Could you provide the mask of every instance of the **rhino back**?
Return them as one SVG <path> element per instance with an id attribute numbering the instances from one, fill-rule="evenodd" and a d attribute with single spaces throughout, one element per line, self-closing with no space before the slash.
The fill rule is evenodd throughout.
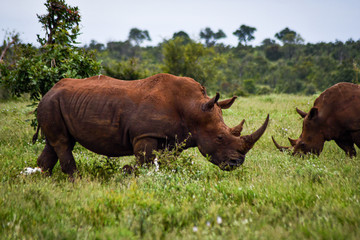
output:
<path id="1" fill-rule="evenodd" d="M 334 127 L 341 128 L 347 131 L 360 131 L 360 86 L 356 84 L 348 83 L 338 83 L 324 91 L 315 101 L 314 106 L 317 107 L 322 118 L 326 120 L 328 127 Z"/>

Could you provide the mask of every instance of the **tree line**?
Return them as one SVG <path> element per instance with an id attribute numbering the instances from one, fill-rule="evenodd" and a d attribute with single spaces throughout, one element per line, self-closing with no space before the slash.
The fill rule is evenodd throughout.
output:
<path id="1" fill-rule="evenodd" d="M 198 42 L 190 38 L 186 32 L 182 31 L 174 33 L 172 38 L 163 41 L 156 46 L 141 47 L 142 41 L 151 40 L 148 30 L 138 38 L 132 34 L 133 28 L 130 32 L 127 41 L 114 41 L 103 44 L 92 40 L 90 44 L 85 46 L 86 49 L 96 50 L 98 59 L 101 59 L 105 74 L 121 79 L 131 80 L 148 76 L 160 72 L 165 72 L 177 75 L 192 77 L 212 90 L 241 95 L 256 94 L 264 94 L 272 92 L 281 93 L 289 93 L 312 94 L 325 89 L 338 82 L 351 82 L 358 83 L 360 56 L 360 40 L 356 41 L 350 39 L 345 42 L 338 41 L 326 43 L 305 43 L 300 34 L 286 27 L 274 35 L 274 39 L 268 38 L 263 40 L 259 46 L 250 46 L 250 42 L 255 39 L 254 34 L 257 28 L 242 25 L 232 33 L 238 37 L 239 43 L 235 47 L 219 43 L 218 40 L 227 37 L 222 30 L 214 31 L 210 28 L 206 28 L 200 32 L 199 36 L 202 41 Z M 143 31 L 136 28 L 136 32 Z"/>
<path id="2" fill-rule="evenodd" d="M 37 16 L 40 23 L 45 30 L 45 36 L 38 35 L 38 41 L 41 47 L 35 47 L 31 44 L 21 42 L 19 34 L 13 32 L 8 34 L 0 49 L 0 84 L 4 91 L 18 96 L 24 93 L 30 93 L 30 97 L 35 101 L 39 100 L 59 79 L 66 77 L 81 78 L 102 73 L 119 79 L 130 80 L 142 78 L 162 72 L 191 77 L 207 87 L 211 91 L 219 91 L 232 95 L 240 95 L 278 93 L 312 94 L 321 91 L 338 82 L 351 82 L 358 83 L 360 55 L 360 40 L 355 40 L 313 43 L 306 43 L 299 33 L 287 27 L 274 34 L 274 38 L 265 38 L 259 46 L 249 45 L 255 38 L 256 27 L 242 25 L 232 33 L 238 38 L 238 46 L 226 45 L 218 41 L 228 36 L 220 29 L 214 31 L 209 26 L 199 32 L 200 41 L 192 40 L 185 31 L 174 32 L 172 38 L 164 40 L 155 46 L 142 46 L 143 41 L 151 41 L 150 31 L 134 28 L 129 31 L 128 39 L 124 41 L 112 41 L 105 44 L 93 40 L 87 45 L 78 48 L 76 39 L 80 32 L 79 25 L 81 18 L 78 8 L 67 5 L 64 0 L 47 0 L 45 4 L 47 10 L 47 14 Z"/>

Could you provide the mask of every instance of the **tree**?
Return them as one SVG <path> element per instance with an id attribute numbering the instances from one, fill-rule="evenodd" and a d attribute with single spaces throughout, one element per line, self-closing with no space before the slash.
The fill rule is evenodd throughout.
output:
<path id="1" fill-rule="evenodd" d="M 188 34 L 187 33 L 183 31 L 179 31 L 179 32 L 174 33 L 172 39 L 178 38 L 182 38 L 183 39 L 182 43 L 185 44 L 187 44 L 192 41 Z"/>
<path id="2" fill-rule="evenodd" d="M 64 0 L 49 0 L 44 4 L 47 10 L 47 14 L 41 15 L 37 15 L 38 19 L 42 26 L 45 31 L 45 38 L 41 38 L 40 35 L 37 35 L 40 45 L 51 44 L 70 45 L 76 43 L 76 37 L 80 34 L 79 23 L 81 19 L 78 7 L 72 7 L 67 5 Z"/>
<path id="3" fill-rule="evenodd" d="M 5 88 L 4 83 L 2 83 L 1 79 L 5 76 L 7 75 L 10 70 L 10 69 L 2 67 L 5 66 L 10 66 L 15 62 L 21 57 L 19 53 L 19 46 L 21 45 L 20 41 L 19 34 L 14 31 L 13 32 L 9 32 L 5 31 L 5 36 L 2 47 L 1 45 L 0 48 L 0 99 L 6 99 L 10 97 L 11 96 L 9 90 Z"/>
<path id="4" fill-rule="evenodd" d="M 123 80 L 135 80 L 145 78 L 149 76 L 150 74 L 148 70 L 140 65 L 139 63 L 139 59 L 135 58 L 130 58 L 129 60 L 119 61 L 114 60 L 106 64 L 104 64 L 104 68 L 106 75 L 111 76 L 111 77 Z"/>
<path id="5" fill-rule="evenodd" d="M 296 44 L 303 43 L 303 41 L 304 41 L 300 35 L 301 34 L 296 33 L 295 31 L 291 30 L 287 27 L 286 28 L 279 32 L 275 34 L 275 37 L 279 40 L 284 44 Z"/>
<path id="6" fill-rule="evenodd" d="M 200 38 L 205 40 L 205 43 L 207 47 L 210 47 L 215 45 L 216 41 L 222 38 L 225 38 L 226 36 L 224 32 L 220 29 L 216 33 L 211 30 L 212 29 L 208 27 L 206 28 L 200 32 Z"/>
<path id="7" fill-rule="evenodd" d="M 244 90 L 248 92 L 250 94 L 254 94 L 256 91 L 256 87 L 255 83 L 253 79 L 247 79 L 245 80 L 244 80 L 243 84 Z"/>
<path id="8" fill-rule="evenodd" d="M 92 50 L 100 51 L 104 50 L 105 46 L 104 44 L 100 43 L 99 43 L 95 40 L 91 40 L 90 44 L 88 45 L 90 46 L 86 46 L 85 44 L 85 48 Z"/>
<path id="9" fill-rule="evenodd" d="M 247 42 L 254 40 L 256 38 L 253 35 L 256 30 L 257 30 L 256 28 L 244 25 L 241 25 L 234 33 L 233 31 L 233 35 L 237 36 L 240 43 L 244 42 L 245 45 L 247 45 Z"/>
<path id="10" fill-rule="evenodd" d="M 141 30 L 137 28 L 132 28 L 129 33 L 128 40 L 130 41 L 134 41 L 137 46 L 139 46 L 143 41 L 148 40 L 146 41 L 151 41 L 150 35 L 149 34 L 147 30 Z"/>
<path id="11" fill-rule="evenodd" d="M 280 32 L 275 34 L 275 37 L 282 42 L 284 46 L 283 47 L 284 56 L 287 58 L 291 59 L 294 55 L 296 51 L 297 48 L 296 45 L 301 44 L 304 42 L 304 41 L 300 35 L 294 31 L 289 29 L 287 26 L 286 28 L 281 31 Z"/>
<path id="12" fill-rule="evenodd" d="M 272 61 L 275 61 L 281 58 L 282 56 L 282 52 L 280 50 L 280 46 L 277 44 L 274 44 L 266 46 L 265 51 L 264 49 L 266 58 Z"/>
<path id="13" fill-rule="evenodd" d="M 214 49 L 205 48 L 203 44 L 192 41 L 187 44 L 183 43 L 184 39 L 179 37 L 168 41 L 163 45 L 163 52 L 164 60 L 163 71 L 169 73 L 180 76 L 185 76 L 193 78 L 202 84 L 209 86 L 222 77 L 219 76 L 220 72 L 217 68 L 221 68 L 224 60 L 214 54 Z"/>
<path id="14" fill-rule="evenodd" d="M 264 47 L 270 46 L 276 44 L 275 40 L 268 38 L 264 39 L 262 42 L 262 46 L 266 46 Z"/>
<path id="15" fill-rule="evenodd" d="M 175 39 L 176 37 L 180 37 L 184 39 L 190 39 L 189 35 L 185 32 L 184 31 L 180 31 L 175 33 L 174 33 L 172 38 Z"/>
<path id="16" fill-rule="evenodd" d="M 13 45 L 17 44 L 19 41 L 19 33 L 11 32 L 13 33 L 6 33 L 6 35 L 9 35 L 6 40 L 4 40 L 3 45 L 2 49 L 1 47 L 0 63 L 4 61 L 5 56 L 7 52 L 10 48 Z"/>
<path id="17" fill-rule="evenodd" d="M 111 57 L 116 59 L 121 60 L 125 58 L 129 58 L 134 56 L 135 54 L 135 50 L 129 40 L 127 40 L 123 42 L 119 41 L 120 42 L 109 42 L 106 44 L 106 48 L 108 52 Z"/>
<path id="18" fill-rule="evenodd" d="M 14 63 L 0 63 L 1 81 L 14 95 L 19 96 L 25 93 L 29 93 L 31 100 L 35 103 L 57 82 L 63 78 L 83 78 L 99 74 L 101 69 L 100 63 L 96 61 L 93 53 L 73 46 L 79 33 L 78 29 L 80 18 L 77 7 L 70 7 L 62 0 L 47 0 L 45 4 L 48 13 L 41 16 L 37 15 L 39 20 L 46 32 L 45 37 L 41 38 L 38 34 L 38 40 L 41 45 L 40 49 L 35 48 L 29 44 L 23 46 L 21 50 L 23 56 Z"/>

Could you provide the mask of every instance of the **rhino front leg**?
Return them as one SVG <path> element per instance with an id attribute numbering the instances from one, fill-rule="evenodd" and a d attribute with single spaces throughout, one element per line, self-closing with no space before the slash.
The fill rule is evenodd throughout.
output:
<path id="1" fill-rule="evenodd" d="M 153 163 L 155 156 L 153 152 L 154 150 L 158 150 L 158 140 L 155 138 L 141 138 L 134 143 L 134 153 L 139 162 L 140 165 L 143 165 L 145 163 Z"/>
<path id="2" fill-rule="evenodd" d="M 354 147 L 354 144 L 352 140 L 348 138 L 344 139 L 339 139 L 335 140 L 335 141 L 340 148 L 344 150 L 349 157 L 355 157 L 356 155 L 356 151 Z"/>

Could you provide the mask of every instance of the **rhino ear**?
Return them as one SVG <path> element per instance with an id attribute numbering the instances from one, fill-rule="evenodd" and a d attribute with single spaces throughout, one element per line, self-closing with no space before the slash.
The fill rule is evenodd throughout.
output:
<path id="1" fill-rule="evenodd" d="M 202 105 L 202 110 L 205 111 L 210 111 L 212 110 L 214 106 L 217 102 L 220 96 L 219 93 L 217 93 L 215 94 L 217 95 L 212 98 L 207 102 Z"/>
<path id="2" fill-rule="evenodd" d="M 296 109 L 296 110 L 301 117 L 304 118 L 306 117 L 307 113 L 297 108 Z"/>
<path id="3" fill-rule="evenodd" d="M 318 108 L 313 107 L 310 111 L 309 114 L 308 119 L 310 120 L 315 119 L 318 115 Z"/>
<path id="4" fill-rule="evenodd" d="M 233 96 L 231 99 L 223 100 L 224 101 L 219 101 L 218 104 L 219 105 L 221 109 L 227 109 L 231 107 L 235 100 L 236 100 L 237 96 Z"/>

